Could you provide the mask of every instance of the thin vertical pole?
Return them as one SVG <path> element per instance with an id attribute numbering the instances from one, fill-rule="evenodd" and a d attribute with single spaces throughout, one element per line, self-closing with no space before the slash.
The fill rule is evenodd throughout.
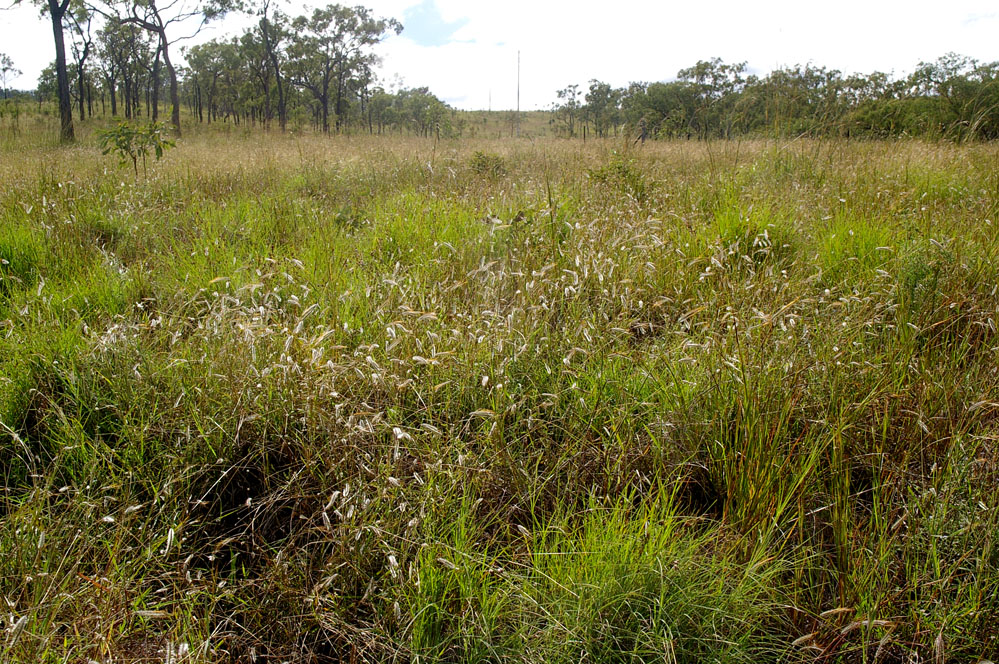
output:
<path id="1" fill-rule="evenodd" d="M 520 112 L 520 69 L 521 71 L 520 62 L 520 52 L 518 49 L 517 60 L 517 108 L 516 129 L 517 137 L 520 137 L 520 123 L 521 119 Z"/>

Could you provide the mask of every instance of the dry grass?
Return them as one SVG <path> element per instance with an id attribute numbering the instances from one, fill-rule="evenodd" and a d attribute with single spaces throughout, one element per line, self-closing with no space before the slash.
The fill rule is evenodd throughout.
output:
<path id="1" fill-rule="evenodd" d="M 974 661 L 996 657 L 999 619 L 996 330 L 999 149 L 992 145 L 820 142 L 660 143 L 636 149 L 610 142 L 390 140 L 235 134 L 189 136 L 138 182 L 91 146 L 31 148 L 29 138 L 9 139 L 0 163 L 0 423 L 0 601 L 5 602 L 0 661 L 704 661 Z"/>

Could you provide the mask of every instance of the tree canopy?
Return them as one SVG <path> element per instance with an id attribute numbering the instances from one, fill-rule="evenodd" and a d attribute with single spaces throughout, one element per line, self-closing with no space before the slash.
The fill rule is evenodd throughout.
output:
<path id="1" fill-rule="evenodd" d="M 837 70 L 811 65 L 779 68 L 763 76 L 748 74 L 746 63 L 728 64 L 717 58 L 702 61 L 679 71 L 672 81 L 635 82 L 619 89 L 593 79 L 584 103 L 578 101 L 578 86 L 572 85 L 557 91 L 551 122 L 562 135 L 573 136 L 590 127 L 599 136 L 644 125 L 655 138 L 729 138 L 736 135 L 889 137 L 906 135 L 950 138 L 955 140 L 999 138 L 999 62 L 985 63 L 952 53 L 931 62 L 921 62 L 911 74 L 896 79 L 884 73 L 845 75 Z"/>

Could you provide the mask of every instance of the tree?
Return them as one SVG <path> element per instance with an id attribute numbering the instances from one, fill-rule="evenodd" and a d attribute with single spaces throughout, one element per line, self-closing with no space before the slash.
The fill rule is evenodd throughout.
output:
<path id="1" fill-rule="evenodd" d="M 609 84 L 594 80 L 590 81 L 589 90 L 585 97 L 587 114 L 594 124 L 594 129 L 599 137 L 604 137 L 607 131 L 619 124 L 619 106 L 622 94 L 621 90 L 615 89 Z"/>
<path id="2" fill-rule="evenodd" d="M 66 14 L 68 22 L 73 27 L 73 34 L 71 44 L 77 71 L 78 96 L 79 112 L 81 121 L 85 119 L 85 97 L 86 63 L 92 51 L 93 39 L 91 28 L 93 14 L 80 5 L 72 7 Z"/>
<path id="3" fill-rule="evenodd" d="M 717 127 L 721 135 L 726 138 L 730 137 L 737 98 L 745 83 L 743 76 L 746 70 L 746 63 L 726 64 L 719 57 L 704 61 L 698 61 L 694 66 L 678 72 L 678 79 L 689 86 L 688 92 L 692 94 L 694 107 L 688 111 L 688 123 L 692 130 L 696 132 L 699 138 L 706 138 L 712 126 Z"/>
<path id="4" fill-rule="evenodd" d="M 12 59 L 6 54 L 0 52 L 0 87 L 2 87 L 3 95 L 4 100 L 8 98 L 8 87 L 10 82 L 20 76 L 23 73 L 15 67 Z"/>
<path id="5" fill-rule="evenodd" d="M 159 85 L 155 51 L 151 45 L 152 40 L 145 30 L 112 17 L 97 32 L 95 43 L 96 63 L 104 82 L 104 87 L 110 95 L 112 116 L 118 115 L 119 107 L 127 119 L 138 115 L 141 93 L 145 88 L 147 105 L 153 106 L 153 99 L 158 96 Z"/>
<path id="6" fill-rule="evenodd" d="M 193 47 L 188 52 L 188 60 L 192 76 L 196 87 L 197 103 L 196 111 L 200 119 L 207 110 L 207 121 L 210 125 L 213 120 L 217 120 L 220 106 L 219 99 L 219 83 L 226 68 L 233 60 L 233 54 L 229 52 L 234 48 L 231 43 L 213 40 Z"/>
<path id="7" fill-rule="evenodd" d="M 300 16 L 292 21 L 292 32 L 296 34 L 288 49 L 290 78 L 294 84 L 309 91 L 318 104 L 322 130 L 326 133 L 330 132 L 329 112 L 332 93 L 336 126 L 338 131 L 342 128 L 345 117 L 345 103 L 350 79 L 366 72 L 378 59 L 368 48 L 382 40 L 388 31 L 402 32 L 402 25 L 394 19 L 374 18 L 368 9 L 360 6 L 351 8 L 338 5 L 329 5 L 325 8 L 315 9 L 310 17 Z"/>
<path id="8" fill-rule="evenodd" d="M 162 56 L 168 74 L 171 106 L 171 124 L 178 136 L 181 130 L 179 84 L 177 72 L 171 59 L 170 46 L 178 41 L 195 36 L 210 21 L 220 18 L 237 7 L 238 0 L 166 0 L 166 4 L 158 5 L 156 0 L 105 0 L 108 5 L 93 8 L 108 18 L 135 25 L 156 36 L 158 53 Z M 167 31 L 184 24 L 189 24 L 193 19 L 198 24 L 187 36 L 170 38 Z"/>
<path id="9" fill-rule="evenodd" d="M 390 93 L 386 92 L 381 86 L 377 86 L 371 91 L 367 104 L 367 122 L 370 133 L 374 133 L 377 125 L 377 133 L 382 134 L 386 126 L 394 124 L 394 111 L 393 106 L 394 96 Z"/>
<path id="10" fill-rule="evenodd" d="M 260 19 L 258 26 L 264 51 L 273 72 L 278 99 L 278 114 L 279 124 L 282 131 L 286 130 L 287 120 L 287 96 L 283 79 L 281 62 L 282 58 L 281 43 L 288 36 L 287 29 L 288 20 L 286 16 L 275 10 L 273 17 L 269 17 L 270 0 L 264 0 L 260 8 Z"/>
<path id="11" fill-rule="evenodd" d="M 403 122 L 418 135 L 427 137 L 440 134 L 442 129 L 446 135 L 449 131 L 447 112 L 448 108 L 446 104 L 431 93 L 427 87 L 399 90 L 395 96 L 395 105 L 397 109 L 396 120 Z"/>
<path id="12" fill-rule="evenodd" d="M 580 93 L 578 84 L 572 84 L 556 92 L 557 96 L 560 101 L 553 106 L 554 118 L 561 122 L 563 129 L 570 138 L 575 135 L 575 128 L 577 119 L 581 109 L 578 97 Z"/>
<path id="13" fill-rule="evenodd" d="M 935 100 L 936 113 L 933 122 L 936 131 L 959 140 L 974 136 L 994 138 L 999 130 L 999 63 L 983 64 L 974 59 L 949 52 L 932 63 L 921 62 L 908 81 L 910 92 L 922 96 L 929 97 Z"/>
<path id="14" fill-rule="evenodd" d="M 252 30 L 244 33 L 237 42 L 237 57 L 249 75 L 244 82 L 249 94 L 249 109 L 253 118 L 258 116 L 264 125 L 268 126 L 273 114 L 271 98 L 274 71 L 271 66 L 268 53 L 262 40 L 258 40 L 256 31 Z"/>
<path id="15" fill-rule="evenodd" d="M 97 57 L 98 66 L 103 77 L 105 86 L 110 96 L 111 110 L 112 116 L 117 116 L 118 112 L 117 103 L 117 89 L 119 78 L 125 65 L 125 39 L 123 33 L 123 27 L 120 22 L 108 21 L 97 33 Z"/>
<path id="16" fill-rule="evenodd" d="M 57 87 L 58 103 L 60 114 L 60 139 L 64 142 L 71 142 L 75 138 L 72 115 L 72 108 L 66 59 L 63 25 L 67 13 L 70 9 L 71 0 L 31 0 L 41 7 L 43 12 L 49 15 L 52 27 L 56 53 L 55 68 Z M 14 5 L 20 4 L 21 0 L 14 0 Z"/>

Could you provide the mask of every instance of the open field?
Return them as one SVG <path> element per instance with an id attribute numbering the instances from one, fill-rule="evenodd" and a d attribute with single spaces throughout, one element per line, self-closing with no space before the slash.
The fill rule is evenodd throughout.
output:
<path id="1" fill-rule="evenodd" d="M 174 661 L 361 662 L 975 662 L 999 656 L 999 145 L 907 142 L 674 142 L 462 141 L 233 134 L 193 134 L 136 177 L 88 140 L 75 147 L 32 147 L 29 139 L 6 138 L 0 161 L 0 662 Z"/>

